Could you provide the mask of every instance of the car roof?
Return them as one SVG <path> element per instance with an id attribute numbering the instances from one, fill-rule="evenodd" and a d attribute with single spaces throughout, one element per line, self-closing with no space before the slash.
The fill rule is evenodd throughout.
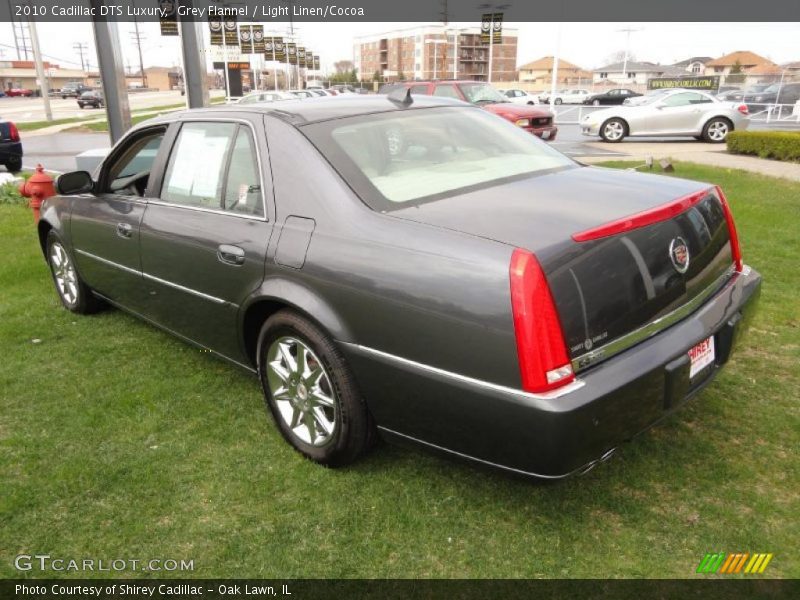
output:
<path id="1" fill-rule="evenodd" d="M 221 116 L 231 113 L 261 113 L 275 117 L 297 126 L 310 123 L 354 116 L 438 107 L 473 107 L 469 103 L 448 98 L 420 95 L 412 95 L 413 102 L 405 107 L 401 102 L 393 101 L 384 95 L 367 96 L 363 95 L 353 95 L 333 98 L 325 97 L 312 97 L 301 102 L 289 101 L 278 101 L 267 104 L 239 104 L 215 106 L 170 113 L 149 121 L 151 123 L 175 121 L 189 115 L 193 116 L 206 115 L 210 117 Z"/>

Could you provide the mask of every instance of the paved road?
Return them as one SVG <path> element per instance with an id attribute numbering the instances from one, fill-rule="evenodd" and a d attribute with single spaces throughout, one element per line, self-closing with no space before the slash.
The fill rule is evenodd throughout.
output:
<path id="1" fill-rule="evenodd" d="M 42 98 L 2 97 L 0 101 L 0 117 L 20 123 L 45 120 Z M 131 110 L 135 110 L 180 103 L 186 99 L 177 91 L 164 91 L 162 92 L 150 92 L 132 93 L 128 95 Z M 75 98 L 62 99 L 58 97 L 50 98 L 52 115 L 54 119 L 61 119 L 77 117 L 84 118 L 96 115 L 100 117 L 105 116 L 105 111 L 91 108 L 80 109 Z M 214 97 L 223 94 L 221 90 L 213 90 L 210 95 Z"/>

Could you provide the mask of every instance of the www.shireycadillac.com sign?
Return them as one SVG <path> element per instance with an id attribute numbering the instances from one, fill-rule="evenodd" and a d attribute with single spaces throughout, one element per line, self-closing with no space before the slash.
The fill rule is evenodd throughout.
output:
<path id="1" fill-rule="evenodd" d="M 681 88 L 711 91 L 716 91 L 720 86 L 720 76 L 688 76 L 686 77 L 669 77 L 648 79 L 647 86 L 648 90 Z"/>

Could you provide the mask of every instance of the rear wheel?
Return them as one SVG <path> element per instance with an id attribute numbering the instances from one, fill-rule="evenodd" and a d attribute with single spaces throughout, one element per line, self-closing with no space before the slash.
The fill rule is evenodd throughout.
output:
<path id="1" fill-rule="evenodd" d="M 266 402 L 283 437 L 298 451 L 308 459 L 329 467 L 338 467 L 352 463 L 368 449 L 375 437 L 374 424 L 344 358 L 330 338 L 311 322 L 290 310 L 283 310 L 274 314 L 264 323 L 259 338 L 259 373 Z"/>
<path id="2" fill-rule="evenodd" d="M 591 103 L 595 106 L 599 106 L 600 105 L 600 101 L 596 99 Z"/>
<path id="3" fill-rule="evenodd" d="M 729 132 L 732 128 L 730 122 L 726 119 L 717 117 L 708 121 L 704 127 L 702 136 L 705 141 L 713 143 L 721 143 L 725 141 Z"/>
<path id="4" fill-rule="evenodd" d="M 562 104 L 562 100 L 561 98 L 557 98 L 554 100 L 554 104 L 557 105 L 558 105 Z"/>
<path id="5" fill-rule="evenodd" d="M 21 157 L 11 157 L 6 163 L 6 168 L 12 173 L 19 172 L 22 168 L 22 161 Z"/>
<path id="6" fill-rule="evenodd" d="M 605 142 L 616 143 L 622 141 L 627 134 L 627 124 L 622 119 L 616 118 L 612 118 L 603 123 L 600 129 L 600 136 Z"/>
<path id="7" fill-rule="evenodd" d="M 60 238 L 55 232 L 51 231 L 47 238 L 47 259 L 58 295 L 64 307 L 73 312 L 81 314 L 88 314 L 96 312 L 102 306 L 102 302 L 92 294 L 90 288 L 82 281 L 77 273 L 73 259 Z"/>

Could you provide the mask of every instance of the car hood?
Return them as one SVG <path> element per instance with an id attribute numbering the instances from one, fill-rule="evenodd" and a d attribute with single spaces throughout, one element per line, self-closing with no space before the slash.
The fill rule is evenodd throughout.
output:
<path id="1" fill-rule="evenodd" d="M 550 111 L 531 105 L 520 105 L 509 102 L 507 103 L 487 104 L 480 106 L 488 111 L 503 117 L 511 119 L 548 117 L 552 116 Z"/>
<path id="2" fill-rule="evenodd" d="M 640 212 L 711 186 L 706 184 L 674 178 L 629 171 L 577 166 L 537 175 L 526 179 L 392 211 L 393 216 L 461 232 L 546 254 L 555 250 L 575 233 Z"/>

